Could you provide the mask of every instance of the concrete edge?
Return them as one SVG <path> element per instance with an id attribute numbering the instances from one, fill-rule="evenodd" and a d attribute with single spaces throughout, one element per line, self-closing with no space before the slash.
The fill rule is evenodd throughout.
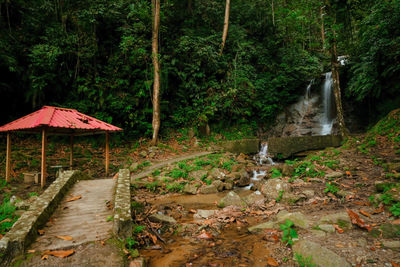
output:
<path id="1" fill-rule="evenodd" d="M 65 171 L 35 200 L 27 211 L 26 210 L 13 226 L 11 230 L 0 240 L 0 266 L 8 266 L 14 257 L 24 253 L 25 249 L 34 241 L 37 235 L 37 230 L 46 223 L 71 186 L 79 179 L 83 179 L 85 176 L 81 171 Z"/>
<path id="2" fill-rule="evenodd" d="M 132 227 L 131 204 L 130 206 L 131 201 L 130 182 L 131 182 L 130 175 L 130 171 L 127 169 L 120 169 L 119 172 L 117 182 L 115 187 L 114 202 L 113 232 L 118 238 L 124 239 L 132 236 Z"/>

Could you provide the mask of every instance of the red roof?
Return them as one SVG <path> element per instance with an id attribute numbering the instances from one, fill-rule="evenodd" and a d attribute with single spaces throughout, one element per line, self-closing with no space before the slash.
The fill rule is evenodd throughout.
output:
<path id="1" fill-rule="evenodd" d="M 77 134 L 98 133 L 108 131 L 122 131 L 122 129 L 89 116 L 79 112 L 77 110 L 50 106 L 45 106 L 39 110 L 0 127 L 0 132 L 20 131 L 35 132 L 40 132 L 42 128 L 47 128 L 50 133 L 67 134 Z"/>

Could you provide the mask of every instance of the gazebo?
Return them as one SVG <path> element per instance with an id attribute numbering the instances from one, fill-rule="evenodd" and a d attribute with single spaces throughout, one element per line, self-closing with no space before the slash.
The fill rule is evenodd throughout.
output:
<path id="1" fill-rule="evenodd" d="M 11 167 L 10 163 L 11 149 L 11 132 L 38 133 L 42 135 L 41 162 L 41 187 L 43 188 L 46 182 L 46 158 L 47 136 L 50 135 L 70 135 L 70 167 L 72 167 L 73 159 L 73 140 L 74 136 L 78 136 L 105 133 L 106 144 L 105 147 L 105 167 L 106 175 L 108 175 L 109 167 L 109 133 L 112 132 L 122 131 L 122 129 L 81 113 L 74 109 L 70 109 L 50 106 L 44 106 L 43 108 L 21 118 L 0 127 L 0 132 L 7 132 L 6 163 L 6 182 L 10 181 L 10 177 Z"/>

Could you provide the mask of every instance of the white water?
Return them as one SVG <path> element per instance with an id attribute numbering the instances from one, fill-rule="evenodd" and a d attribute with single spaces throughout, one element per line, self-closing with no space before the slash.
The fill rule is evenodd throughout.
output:
<path id="1" fill-rule="evenodd" d="M 269 144 L 265 143 L 261 145 L 261 148 L 259 152 L 255 158 L 256 160 L 258 157 L 258 165 L 262 165 L 265 163 L 267 163 L 269 165 L 275 165 L 275 163 L 272 159 L 272 158 L 268 156 L 268 145 Z M 266 171 L 260 170 L 259 171 L 253 170 L 253 176 L 251 177 L 250 184 L 244 189 L 251 189 L 251 188 L 254 184 L 254 182 L 256 182 L 266 175 Z"/>
<path id="2" fill-rule="evenodd" d="M 332 74 L 333 73 L 329 72 L 325 74 L 325 79 L 324 83 L 322 87 L 323 111 L 323 113 L 321 119 L 321 130 L 320 134 L 323 135 L 327 135 L 331 134 L 332 130 L 333 123 L 332 112 L 332 93 L 333 83 Z"/>

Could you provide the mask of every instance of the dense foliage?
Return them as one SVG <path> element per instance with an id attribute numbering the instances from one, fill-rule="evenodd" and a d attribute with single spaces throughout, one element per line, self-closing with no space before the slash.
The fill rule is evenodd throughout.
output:
<path id="1" fill-rule="evenodd" d="M 313 0 L 236 0 L 232 2 L 228 39 L 224 52 L 220 57 L 219 52 L 223 23 L 225 2 L 221 0 L 162 0 L 160 37 L 161 87 L 161 119 L 163 128 L 187 126 L 200 126 L 208 123 L 220 128 L 229 125 L 268 125 L 283 108 L 303 92 L 308 80 L 321 74 L 329 62 L 321 40 L 321 1 Z M 152 75 L 151 54 L 151 4 L 149 0 L 85 1 L 1 0 L 0 5 L 0 92 L 2 96 L 0 104 L 0 124 L 39 108 L 45 104 L 65 106 L 74 108 L 125 128 L 131 135 L 149 135 L 151 128 L 152 105 L 151 98 Z M 398 91 L 399 65 L 399 0 L 376 1 L 342 0 L 330 0 L 336 3 L 341 15 L 335 25 L 327 18 L 324 23 L 341 29 L 339 42 L 340 54 L 351 54 L 350 92 L 361 100 L 368 97 L 390 98 L 390 92 Z"/>

